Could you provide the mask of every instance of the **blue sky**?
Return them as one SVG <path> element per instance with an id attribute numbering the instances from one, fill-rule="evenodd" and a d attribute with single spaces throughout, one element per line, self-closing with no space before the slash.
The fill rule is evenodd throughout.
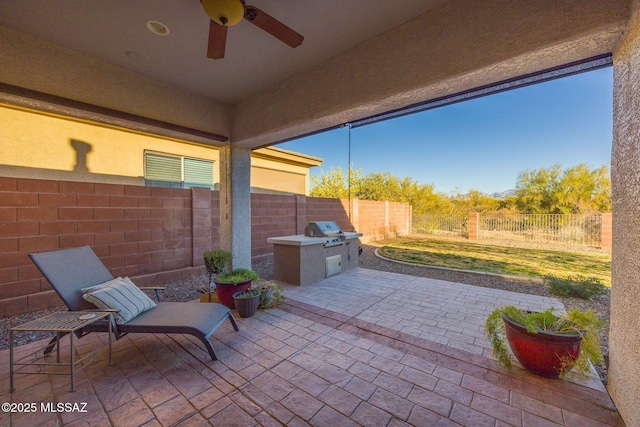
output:
<path id="1" fill-rule="evenodd" d="M 446 193 L 456 192 L 465 193 L 473 188 L 488 193 L 515 188 L 518 173 L 526 169 L 546 168 L 560 162 L 565 168 L 582 163 L 595 167 L 610 163 L 612 139 L 612 67 L 576 75 L 382 122 L 351 129 L 351 162 L 354 169 L 362 168 L 364 174 L 371 172 L 388 172 L 401 178 L 410 177 L 419 182 L 434 185 L 436 191 Z M 324 158 L 323 164 L 311 171 L 312 175 L 319 175 L 339 165 L 346 171 L 348 167 L 348 129 L 342 128 L 281 144 L 277 147 Z"/>

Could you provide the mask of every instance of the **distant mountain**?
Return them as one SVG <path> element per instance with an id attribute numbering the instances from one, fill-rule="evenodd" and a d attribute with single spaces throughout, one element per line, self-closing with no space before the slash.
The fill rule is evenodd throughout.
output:
<path id="1" fill-rule="evenodd" d="M 511 189 L 500 192 L 495 192 L 490 194 L 489 196 L 498 199 L 505 199 L 508 197 L 513 196 L 517 193 L 514 189 Z"/>

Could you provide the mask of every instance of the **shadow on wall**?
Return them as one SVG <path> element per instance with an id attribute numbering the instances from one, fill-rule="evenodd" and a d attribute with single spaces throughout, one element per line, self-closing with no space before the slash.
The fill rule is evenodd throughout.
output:
<path id="1" fill-rule="evenodd" d="M 75 152 L 75 163 L 72 170 L 68 170 L 50 169 L 37 167 L 4 165 L 0 164 L 0 176 L 19 178 L 40 179 L 48 180 L 86 182 L 104 183 L 126 185 L 144 185 L 144 177 L 137 177 L 117 175 L 93 173 L 89 170 L 88 163 L 88 155 L 93 150 L 92 145 L 86 142 L 74 139 L 70 139 L 69 144 Z"/>
<path id="2" fill-rule="evenodd" d="M 71 147 L 76 151 L 76 162 L 74 167 L 73 172 L 78 173 L 90 173 L 87 164 L 87 158 L 88 154 L 92 151 L 92 146 L 88 143 L 82 141 L 71 139 L 70 142 Z"/>

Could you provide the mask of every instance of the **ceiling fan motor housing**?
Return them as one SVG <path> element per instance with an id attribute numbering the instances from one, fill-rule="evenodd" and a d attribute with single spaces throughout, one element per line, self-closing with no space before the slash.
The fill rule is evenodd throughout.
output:
<path id="1" fill-rule="evenodd" d="M 215 22 L 220 25 L 227 26 L 231 26 L 240 22 L 244 16 L 245 12 L 245 3 L 241 0 L 201 0 L 201 3 L 207 15 Z"/>

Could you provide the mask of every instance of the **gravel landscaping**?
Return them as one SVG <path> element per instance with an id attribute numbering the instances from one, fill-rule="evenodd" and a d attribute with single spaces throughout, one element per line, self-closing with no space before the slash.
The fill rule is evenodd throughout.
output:
<path id="1" fill-rule="evenodd" d="M 377 246 L 363 245 L 363 250 L 360 260 L 359 266 L 364 268 L 430 278 L 478 286 L 530 294 L 552 297 L 546 285 L 539 283 L 511 280 L 501 277 L 402 264 L 378 258 L 374 253 Z M 199 299 L 198 289 L 207 284 L 208 276 L 204 275 L 196 278 L 166 284 L 166 290 L 164 294 L 165 301 L 190 301 Z M 602 319 L 609 321 L 610 293 L 605 294 L 588 301 L 576 298 L 557 297 L 564 305 L 566 309 L 576 307 L 584 310 L 591 309 Z M 0 350 L 8 348 L 8 329 L 54 311 L 66 310 L 65 306 L 57 308 L 0 319 Z M 271 280 L 273 276 L 273 260 L 269 258 L 254 265 L 254 269 L 263 280 Z M 39 333 L 21 333 L 16 341 L 20 345 L 45 338 L 50 335 Z M 602 334 L 605 362 L 608 358 L 608 326 Z M 598 366 L 597 369 L 605 384 L 607 379 L 606 366 Z"/>

